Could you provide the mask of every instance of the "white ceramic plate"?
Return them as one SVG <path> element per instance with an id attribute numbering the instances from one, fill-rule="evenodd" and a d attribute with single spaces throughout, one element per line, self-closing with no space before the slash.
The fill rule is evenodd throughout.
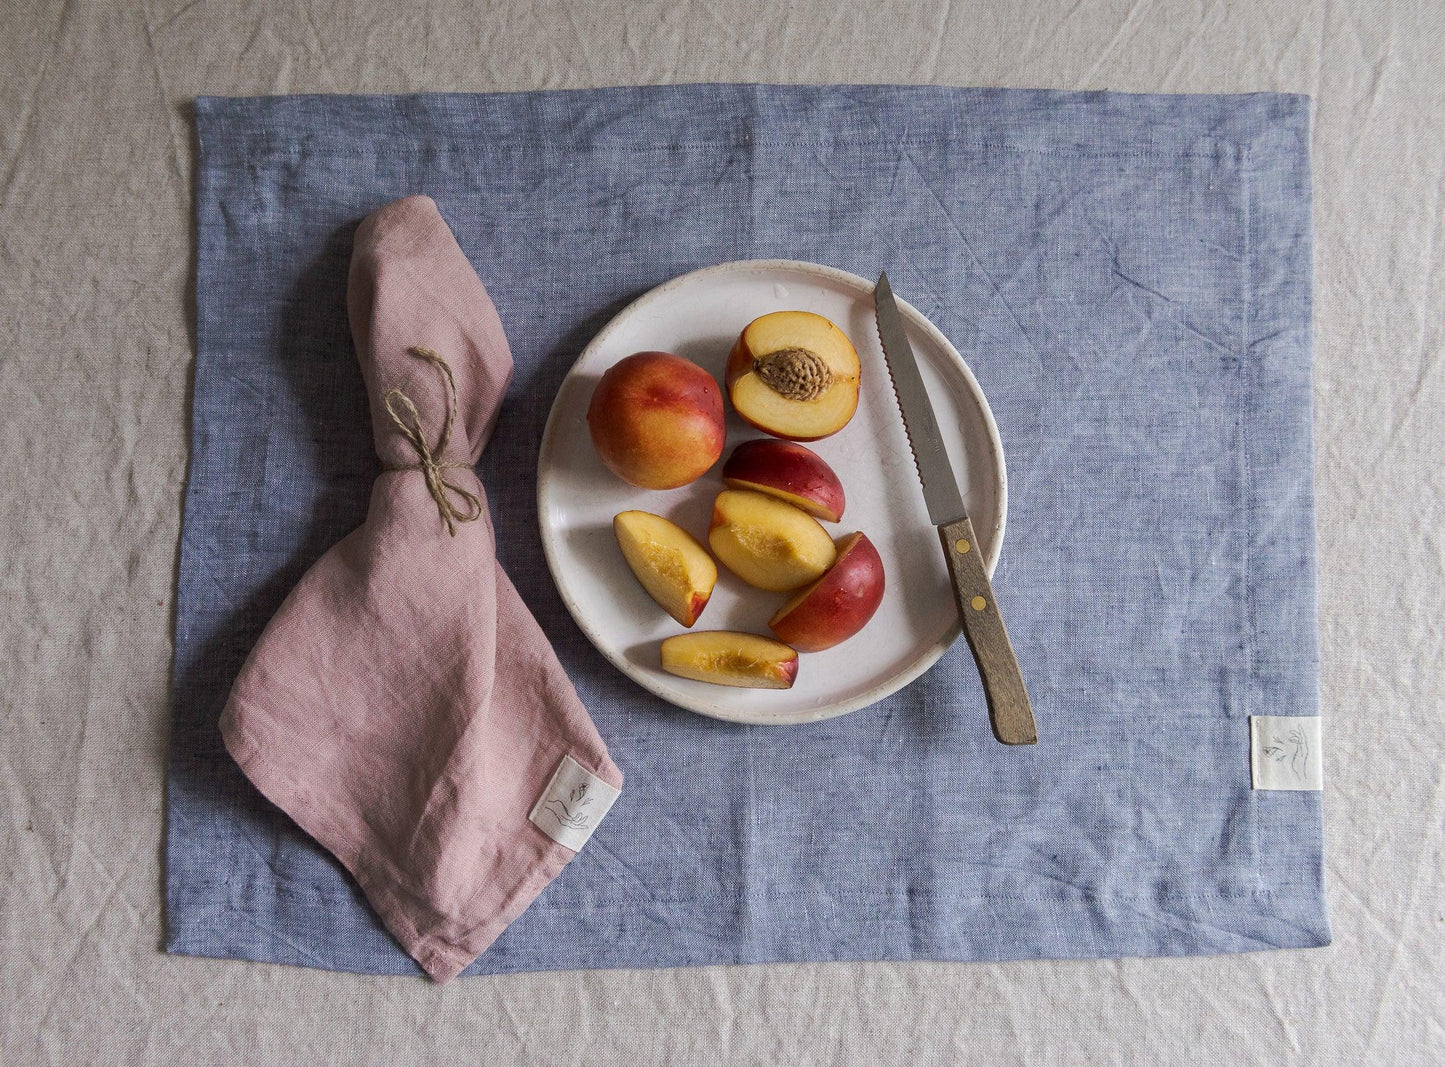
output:
<path id="1" fill-rule="evenodd" d="M 588 638 L 615 666 L 648 690 L 681 708 L 724 720 L 775 725 L 814 721 L 860 709 L 895 692 L 930 667 L 960 634 L 957 615 L 937 534 L 930 523 L 876 333 L 871 282 L 841 270 L 804 262 L 761 260 L 729 263 L 684 274 L 648 292 L 618 314 L 586 347 L 557 392 L 541 445 L 538 474 L 539 522 L 548 565 L 567 607 Z M 636 508 L 667 516 L 705 543 L 714 496 L 721 490 L 720 463 L 692 485 L 668 492 L 631 487 L 605 469 L 593 450 L 585 417 L 594 387 L 604 370 L 636 350 L 666 350 L 692 360 L 721 379 L 728 351 L 743 327 L 756 316 L 782 309 L 810 310 L 836 322 L 856 345 L 863 369 L 858 413 L 841 432 L 809 445 L 835 469 L 846 490 L 846 512 L 831 534 L 862 529 L 877 547 L 885 566 L 887 587 L 880 608 L 862 633 L 826 652 L 802 654 L 796 684 L 787 691 L 730 688 L 673 677 L 659 668 L 661 639 L 685 631 L 649 599 L 623 560 L 610 526 L 615 513 Z M 990 572 L 995 568 L 1004 531 L 1008 491 L 1002 449 L 990 407 L 965 362 L 943 334 L 910 304 L 898 301 Z M 751 589 L 719 565 L 720 581 L 693 630 L 734 629 L 768 635 L 767 620 L 788 595 Z M 726 456 L 739 442 L 764 435 L 743 423 L 729 408 Z"/>

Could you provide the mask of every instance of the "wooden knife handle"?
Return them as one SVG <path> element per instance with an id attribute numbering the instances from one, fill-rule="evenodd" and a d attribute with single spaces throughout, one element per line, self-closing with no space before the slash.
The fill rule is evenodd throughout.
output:
<path id="1" fill-rule="evenodd" d="M 1031 744 L 1037 742 L 1037 732 L 1028 694 L 987 574 L 970 519 L 966 518 L 938 527 L 964 632 L 980 673 L 993 731 L 998 741 L 1008 745 Z"/>

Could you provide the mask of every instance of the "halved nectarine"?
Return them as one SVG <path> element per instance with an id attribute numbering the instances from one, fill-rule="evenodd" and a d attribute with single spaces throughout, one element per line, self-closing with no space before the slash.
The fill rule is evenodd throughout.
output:
<path id="1" fill-rule="evenodd" d="M 799 509 L 763 493 L 744 490 L 725 490 L 716 497 L 708 542 L 717 558 L 744 581 L 758 588 L 775 591 L 795 590 L 821 576 L 834 562 L 836 551 L 833 541 L 817 520 Z"/>
<path id="2" fill-rule="evenodd" d="M 768 624 L 778 638 L 804 652 L 821 651 L 834 646 L 859 632 L 873 616 L 881 602 L 885 586 L 883 563 L 876 549 L 865 535 L 860 532 L 845 536 L 837 541 L 837 561 L 821 578 L 792 597 L 773 616 Z"/>
<path id="3" fill-rule="evenodd" d="M 776 440 L 754 440 L 738 445 L 722 468 L 723 481 L 729 488 L 759 491 L 776 497 L 825 521 L 838 522 L 845 508 L 845 494 L 839 478 L 821 457 L 801 444 Z"/>
<path id="4" fill-rule="evenodd" d="M 777 689 L 788 689 L 793 685 L 798 669 L 798 653 L 787 645 L 758 635 L 732 631 L 705 631 L 666 638 L 661 645 L 662 666 L 665 671 L 680 677 L 734 687 Z"/>
<path id="5" fill-rule="evenodd" d="M 804 441 L 827 437 L 845 426 L 857 409 L 861 366 L 855 349 L 843 331 L 825 317 L 804 311 L 780 311 L 761 316 L 746 326 L 731 351 L 724 376 L 732 404 L 744 421 L 776 437 Z"/>
<path id="6" fill-rule="evenodd" d="M 647 489 L 673 489 L 693 482 L 721 456 L 725 441 L 725 423 L 721 391 L 713 376 L 694 363 L 667 352 L 640 352 L 622 359 L 604 373 L 593 394 L 586 417 L 595 449 L 605 465 L 623 480 Z"/>
<path id="7" fill-rule="evenodd" d="M 717 578 L 716 565 L 701 544 L 683 529 L 665 518 L 642 511 L 626 511 L 614 516 L 614 533 L 629 567 L 653 600 L 678 622 L 689 628 L 694 624 L 710 597 Z"/>

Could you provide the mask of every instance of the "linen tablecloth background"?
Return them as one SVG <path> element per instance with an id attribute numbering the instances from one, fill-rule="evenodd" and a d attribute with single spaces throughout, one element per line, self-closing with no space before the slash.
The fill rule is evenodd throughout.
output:
<path id="1" fill-rule="evenodd" d="M 198 346 L 191 466 L 180 566 L 167 865 L 170 950 L 375 972 L 416 973 L 337 864 L 241 779 L 214 726 L 237 669 L 300 572 L 363 517 L 378 463 L 343 303 L 353 228 L 362 216 L 402 194 L 431 194 L 496 302 L 517 368 L 482 465 L 502 562 L 551 641 L 629 785 L 585 850 L 471 968 L 472 972 L 783 961 L 1176 955 L 1324 945 L 1329 937 L 1321 886 L 1319 793 L 1251 790 L 1248 716 L 1316 714 L 1316 644 L 1310 426 L 1310 246 L 1307 100 L 1297 96 L 1157 96 L 915 88 L 706 86 L 577 93 L 198 101 Z M 678 273 L 722 261 L 793 256 L 871 275 L 879 267 L 966 353 L 997 418 L 1010 473 L 1009 533 L 995 581 L 1043 731 L 1040 745 L 1008 750 L 991 739 L 975 666 L 963 642 L 908 689 L 848 717 L 787 729 L 746 728 L 680 713 L 630 682 L 587 645 L 548 576 L 536 525 L 534 461 L 553 397 L 580 349 L 620 306 Z"/>
<path id="2" fill-rule="evenodd" d="M 923 15 L 810 3 L 766 10 L 735 3 L 613 5 L 327 5 L 96 4 L 8 5 L 0 100 L 0 491 L 0 797 L 0 1062 L 421 1062 L 457 1046 L 510 1063 L 705 1062 L 731 1058 L 796 1062 L 1123 1062 L 1143 1048 L 1158 1062 L 1191 1062 L 1207 1054 L 1234 1062 L 1433 1062 L 1442 1038 L 1441 838 L 1442 560 L 1445 393 L 1437 294 L 1445 290 L 1439 174 L 1445 173 L 1441 12 L 1428 0 L 1363 11 L 1276 0 L 1256 5 L 954 5 Z M 162 778 L 168 719 L 175 554 L 187 455 L 193 276 L 191 98 L 203 93 L 524 89 L 701 79 L 836 82 L 876 80 L 1193 92 L 1284 90 L 1313 95 L 1316 217 L 1316 433 L 1329 886 L 1335 943 L 1324 950 L 1181 960 L 982 965 L 856 964 L 539 974 L 468 980 L 440 990 L 415 982 L 161 955 Z"/>

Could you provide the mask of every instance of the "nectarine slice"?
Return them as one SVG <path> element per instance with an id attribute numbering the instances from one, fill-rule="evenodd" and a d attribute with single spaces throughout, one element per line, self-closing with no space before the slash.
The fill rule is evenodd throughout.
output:
<path id="1" fill-rule="evenodd" d="M 663 640 L 661 647 L 662 668 L 667 672 L 680 677 L 727 686 L 748 688 L 787 689 L 793 685 L 798 670 L 798 653 L 787 645 L 758 635 L 732 631 L 706 631 L 697 633 L 677 635 Z"/>
<path id="2" fill-rule="evenodd" d="M 724 490 L 715 500 L 709 543 L 718 559 L 745 582 L 758 588 L 775 591 L 785 591 L 798 588 L 821 576 L 834 562 L 836 551 L 833 541 L 817 520 L 799 509 L 763 493 L 744 490 Z"/>
<path id="3" fill-rule="evenodd" d="M 780 639 L 804 652 L 821 651 L 834 646 L 859 632 L 873 616 L 882 600 L 885 584 L 883 564 L 876 549 L 862 532 L 848 535 L 837 542 L 837 561 L 821 578 L 789 599 L 772 617 L 768 625 Z"/>
<path id="4" fill-rule="evenodd" d="M 634 485 L 650 489 L 673 489 L 693 482 L 719 459 L 725 443 L 725 421 L 721 391 L 713 376 L 694 363 L 667 352 L 640 352 L 622 359 L 604 373 L 593 394 L 587 414 L 590 433 L 599 458 L 617 476 Z"/>
<path id="5" fill-rule="evenodd" d="M 839 522 L 845 507 L 845 494 L 839 478 L 821 457 L 801 444 L 776 440 L 754 440 L 738 445 L 724 465 L 722 472 L 724 484 L 731 488 L 759 491 L 776 497 L 824 521 Z"/>
<path id="6" fill-rule="evenodd" d="M 725 375 L 729 397 L 742 419 L 772 436 L 801 441 L 815 440 L 837 432 L 851 419 L 857 408 L 861 367 L 855 348 L 841 329 L 823 316 L 801 311 L 780 311 L 761 316 L 745 327 L 730 354 Z"/>
<path id="7" fill-rule="evenodd" d="M 701 544 L 681 527 L 658 515 L 636 510 L 619 513 L 614 519 L 614 533 L 629 567 L 653 600 L 678 622 L 689 628 L 694 624 L 710 597 L 717 578 L 716 565 Z"/>

